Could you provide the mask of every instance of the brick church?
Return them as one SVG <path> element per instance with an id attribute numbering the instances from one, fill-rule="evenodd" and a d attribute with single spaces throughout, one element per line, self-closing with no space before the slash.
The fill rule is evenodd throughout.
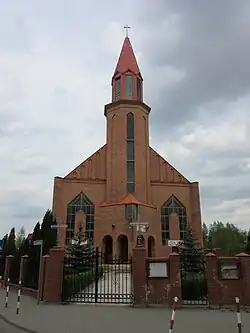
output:
<path id="1" fill-rule="evenodd" d="M 172 250 L 168 240 L 182 240 L 187 224 L 191 225 L 195 237 L 202 243 L 201 213 L 200 209 L 199 186 L 198 182 L 190 182 L 165 159 L 149 146 L 149 119 L 151 108 L 143 102 L 143 78 L 137 63 L 131 44 L 130 39 L 126 36 L 112 79 L 112 102 L 104 106 L 104 114 L 106 118 L 106 143 L 67 175 L 63 177 L 55 177 L 54 182 L 53 205 L 53 213 L 59 224 L 67 224 L 67 228 L 60 228 L 60 245 L 66 245 L 70 243 L 75 232 L 82 226 L 84 236 L 102 249 L 106 256 L 116 255 L 125 260 L 131 253 L 136 241 L 137 228 L 143 223 L 143 239 L 149 256 L 167 256 Z"/>

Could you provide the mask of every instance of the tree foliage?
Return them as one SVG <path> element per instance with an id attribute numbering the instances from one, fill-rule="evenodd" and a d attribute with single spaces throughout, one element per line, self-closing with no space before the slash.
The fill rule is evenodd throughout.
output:
<path id="1" fill-rule="evenodd" d="M 245 252 L 250 255 L 250 231 L 249 229 L 247 236 L 246 244 L 245 248 Z"/>
<path id="2" fill-rule="evenodd" d="M 16 248 L 19 249 L 25 239 L 25 230 L 24 226 L 22 226 L 16 236 Z"/>
<path id="3" fill-rule="evenodd" d="M 14 257 L 12 260 L 11 270 L 10 274 L 11 282 L 18 283 L 19 279 L 20 263 L 22 255 L 28 255 L 28 259 L 25 266 L 24 273 L 24 280 L 22 281 L 25 286 L 33 288 L 37 288 L 38 284 L 39 273 L 40 253 L 40 246 L 34 246 L 34 241 L 39 240 L 43 240 L 44 246 L 44 250 L 43 254 L 48 254 L 50 249 L 56 245 L 57 237 L 57 233 L 56 229 L 52 229 L 51 225 L 57 223 L 51 211 L 47 210 L 44 216 L 43 221 L 41 226 L 39 222 L 37 222 L 33 230 L 32 236 L 31 240 L 28 236 L 25 239 L 25 230 L 23 226 L 15 236 L 15 228 L 12 228 L 9 234 L 5 235 L 3 239 L 3 247 L 1 259 L 0 264 L 0 276 L 4 276 L 4 271 L 6 256 L 13 255 Z"/>
<path id="4" fill-rule="evenodd" d="M 190 227 L 191 226 L 188 226 L 184 236 L 184 240 L 181 251 L 180 255 L 181 261 L 181 266 L 184 271 L 189 272 L 199 272 L 201 269 L 204 263 L 204 254 L 203 250 L 200 245 L 195 238 Z"/>
<path id="5" fill-rule="evenodd" d="M 15 232 L 15 228 L 12 228 L 7 239 L 7 241 L 4 247 L 4 248 L 3 252 L 5 256 L 11 255 L 15 256 L 17 252 L 15 241 L 16 239 Z"/>
<path id="6" fill-rule="evenodd" d="M 228 223 L 224 224 L 224 223 L 220 221 L 216 221 L 208 226 L 203 222 L 203 234 L 204 248 L 209 249 L 220 249 L 220 253 L 226 256 L 233 256 L 241 252 L 245 252 L 246 249 L 247 233 L 246 231 L 239 228 L 232 223 Z"/>
<path id="7" fill-rule="evenodd" d="M 52 225 L 56 225 L 57 224 L 56 220 L 53 216 L 52 212 L 49 210 L 47 210 L 44 216 L 43 221 L 41 227 L 41 239 L 43 240 L 44 254 L 49 254 L 49 251 L 52 247 L 56 246 L 57 240 L 57 230 L 51 228 Z"/>
<path id="8" fill-rule="evenodd" d="M 69 253 L 71 258 L 73 258 L 74 265 L 74 269 L 76 273 L 78 273 L 86 271 L 92 269 L 95 262 L 95 250 L 91 242 L 90 242 L 83 237 L 82 231 L 82 227 L 80 225 L 78 233 L 76 232 L 73 239 L 73 243 L 69 249 Z"/>

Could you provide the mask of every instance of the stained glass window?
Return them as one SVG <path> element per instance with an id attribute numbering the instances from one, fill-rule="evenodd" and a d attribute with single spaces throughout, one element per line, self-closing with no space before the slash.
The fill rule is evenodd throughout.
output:
<path id="1" fill-rule="evenodd" d="M 162 244 L 165 245 L 167 244 L 167 240 L 171 239 L 170 238 L 169 221 L 169 217 L 171 213 L 177 213 L 179 217 L 180 240 L 184 240 L 184 236 L 187 226 L 187 218 L 186 209 L 184 205 L 173 195 L 164 203 L 164 204 L 161 208 L 161 217 L 162 239 Z"/>
<path id="2" fill-rule="evenodd" d="M 67 245 L 70 242 L 74 235 L 75 225 L 75 216 L 77 212 L 81 210 L 85 213 L 86 217 L 86 225 L 85 227 L 86 233 L 85 237 L 90 240 L 93 241 L 94 231 L 94 217 L 95 209 L 93 203 L 89 200 L 87 196 L 81 192 L 81 193 L 76 196 L 68 205 L 67 212 L 67 224 L 66 237 L 66 241 Z"/>

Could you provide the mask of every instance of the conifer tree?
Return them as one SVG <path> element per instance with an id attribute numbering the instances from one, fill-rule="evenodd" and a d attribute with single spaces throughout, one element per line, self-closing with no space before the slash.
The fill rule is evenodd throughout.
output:
<path id="1" fill-rule="evenodd" d="M 70 248 L 70 254 L 71 258 L 74 258 L 74 267 L 75 271 L 79 273 L 82 272 L 86 271 L 92 268 L 95 262 L 95 253 L 94 248 L 91 242 L 84 237 L 82 231 L 82 225 L 80 225 L 78 232 L 74 233 L 73 243 Z"/>
<path id="2" fill-rule="evenodd" d="M 250 230 L 249 230 L 247 235 L 247 239 L 246 243 L 245 252 L 248 254 L 250 254 Z"/>
<path id="3" fill-rule="evenodd" d="M 186 232 L 184 236 L 184 242 L 181 251 L 180 256 L 181 254 L 181 263 L 182 269 L 183 269 L 188 272 L 198 272 L 201 270 L 202 266 L 204 263 L 204 255 L 203 250 L 198 243 L 194 238 L 192 231 L 190 226 L 188 226 Z"/>
<path id="4" fill-rule="evenodd" d="M 44 254 L 49 254 L 49 250 L 55 246 L 56 246 L 57 240 L 57 230 L 50 227 L 53 225 L 55 225 L 57 224 L 56 220 L 53 216 L 52 212 L 49 210 L 47 210 L 44 216 L 43 221 L 41 227 L 41 235 L 43 242 L 44 250 Z"/>
<path id="5" fill-rule="evenodd" d="M 34 228 L 32 236 L 31 245 L 28 252 L 28 256 L 29 256 L 26 267 L 25 276 L 25 286 L 33 288 L 37 288 L 38 284 L 39 271 L 40 251 L 40 246 L 35 246 L 33 245 L 35 240 L 40 240 L 41 238 L 41 231 L 40 224 L 41 223 L 37 222 Z"/>
<path id="6" fill-rule="evenodd" d="M 12 228 L 9 235 L 5 246 L 4 247 L 4 252 L 5 256 L 11 255 L 15 256 L 16 254 L 15 235 L 15 228 Z"/>

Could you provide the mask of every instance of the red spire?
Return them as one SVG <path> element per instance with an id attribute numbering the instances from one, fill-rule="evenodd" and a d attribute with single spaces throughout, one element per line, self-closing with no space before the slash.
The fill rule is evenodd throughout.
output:
<path id="1" fill-rule="evenodd" d="M 121 52 L 118 61 L 115 71 L 114 76 L 118 73 L 122 74 L 128 71 L 128 70 L 135 74 L 135 75 L 139 75 L 141 76 L 140 72 L 134 52 L 129 38 L 125 37 Z"/>

